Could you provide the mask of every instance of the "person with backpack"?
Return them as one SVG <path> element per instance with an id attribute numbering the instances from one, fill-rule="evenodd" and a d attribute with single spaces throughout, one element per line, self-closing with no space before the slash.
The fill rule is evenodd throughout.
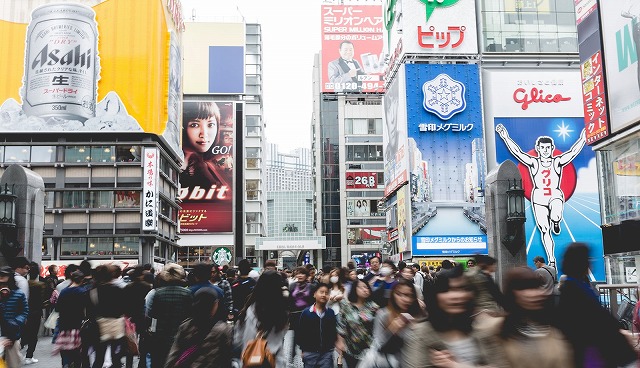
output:
<path id="1" fill-rule="evenodd" d="M 337 318 L 334 311 L 330 308 L 327 308 L 330 292 L 330 287 L 326 284 L 320 283 L 316 288 L 314 294 L 315 303 L 308 308 L 304 309 L 301 315 L 295 335 L 296 344 L 299 345 L 302 351 L 302 358 L 305 368 L 334 368 L 333 358 L 334 350 L 337 339 Z"/>
<path id="2" fill-rule="evenodd" d="M 260 277 L 245 307 L 239 314 L 237 322 L 234 341 L 237 351 L 241 351 L 242 367 L 286 367 L 286 358 L 284 348 L 284 339 L 288 329 L 288 306 L 289 302 L 282 287 L 282 277 L 277 271 L 266 270 Z M 275 361 L 275 366 L 270 364 Z"/>
<path id="3" fill-rule="evenodd" d="M 546 295 L 550 295 L 554 294 L 554 288 L 557 281 L 557 274 L 556 269 L 545 264 L 545 259 L 541 256 L 537 256 L 533 258 L 533 262 L 536 268 L 535 273 L 539 275 L 544 281 L 543 287 Z"/>
<path id="4" fill-rule="evenodd" d="M 232 356 L 232 326 L 219 319 L 218 308 L 224 308 L 220 304 L 218 292 L 211 288 L 201 288 L 194 294 L 191 318 L 186 319 L 180 326 L 164 367 L 169 368 L 181 368 L 230 367 Z"/>

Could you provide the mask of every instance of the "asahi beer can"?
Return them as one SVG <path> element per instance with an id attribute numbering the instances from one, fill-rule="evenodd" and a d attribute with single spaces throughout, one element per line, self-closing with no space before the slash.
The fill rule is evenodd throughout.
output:
<path id="1" fill-rule="evenodd" d="M 65 3 L 44 5 L 35 9 L 32 13 L 32 18 L 27 29 L 25 53 L 25 70 L 22 91 L 23 109 L 26 115 L 44 118 L 54 117 L 62 119 L 85 121 L 89 118 L 94 117 L 97 98 L 97 82 L 99 78 L 100 69 L 97 51 L 98 34 L 94 11 L 90 7 L 78 4 Z"/>

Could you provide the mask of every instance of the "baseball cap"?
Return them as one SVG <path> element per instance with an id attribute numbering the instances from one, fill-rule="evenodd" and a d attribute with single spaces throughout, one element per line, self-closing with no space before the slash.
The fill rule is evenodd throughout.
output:
<path id="1" fill-rule="evenodd" d="M 4 266 L 0 267 L 0 276 L 9 276 L 13 274 L 14 272 L 12 268 L 8 266 Z"/>

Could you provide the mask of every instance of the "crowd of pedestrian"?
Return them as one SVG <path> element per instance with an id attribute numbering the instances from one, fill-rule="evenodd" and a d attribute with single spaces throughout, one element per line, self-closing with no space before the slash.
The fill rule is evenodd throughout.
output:
<path id="1" fill-rule="evenodd" d="M 556 368 L 579 367 L 633 367 L 638 361 L 630 335 L 619 330 L 619 323 L 601 304 L 587 277 L 589 270 L 588 247 L 577 242 L 568 247 L 561 266 L 566 280 L 558 286 L 556 268 L 546 265 L 543 257 L 534 258 L 535 269 L 523 266 L 505 270 L 502 288 L 493 279 L 497 260 L 481 254 L 463 265 L 445 260 L 437 270 L 403 262 L 395 263 L 375 257 L 369 259 L 369 269 L 361 272 L 352 263 L 343 268 L 303 266 L 279 272 L 272 261 L 257 273 L 245 259 L 239 262 L 237 269 L 209 264 L 198 264 L 188 273 L 178 264 L 168 264 L 156 275 L 149 265 L 122 269 L 115 265 L 102 265 L 92 268 L 88 261 L 65 267 L 65 281 L 58 281 L 56 265 L 48 268 L 46 277 L 40 277 L 40 266 L 18 256 L 10 266 L 0 267 L 0 304 L 3 359 L 8 368 L 37 363 L 34 353 L 41 320 L 52 328 L 54 352 L 60 356 L 62 367 L 92 368 L 133 367 L 134 356 L 139 356 L 137 368 L 210 367 L 292 367 L 298 355 L 306 368 L 440 367 L 445 368 L 488 367 Z"/>

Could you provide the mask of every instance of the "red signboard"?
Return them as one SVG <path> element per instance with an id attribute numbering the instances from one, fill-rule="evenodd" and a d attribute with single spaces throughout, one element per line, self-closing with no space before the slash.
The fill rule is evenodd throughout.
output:
<path id="1" fill-rule="evenodd" d="M 581 72 L 584 107 L 584 115 L 586 134 L 586 144 L 593 144 L 609 135 L 608 120 L 607 121 L 605 86 L 602 63 L 601 51 L 598 51 L 587 60 L 581 64 Z"/>
<path id="2" fill-rule="evenodd" d="M 339 93 L 384 92 L 382 76 L 384 72 L 383 39 L 383 30 L 382 7 L 378 5 L 322 5 L 322 92 Z"/>
<path id="3" fill-rule="evenodd" d="M 180 232 L 187 234 L 210 233 L 228 233 L 233 231 L 232 223 L 233 215 L 233 153 L 235 117 L 235 106 L 233 102 L 195 101 L 185 101 L 183 107 L 183 150 L 185 158 L 184 169 L 180 176 L 180 187 L 179 197 L 182 201 L 179 214 Z"/>
<path id="4" fill-rule="evenodd" d="M 377 173 L 373 172 L 346 172 L 346 189 L 358 189 L 377 188 Z"/>

